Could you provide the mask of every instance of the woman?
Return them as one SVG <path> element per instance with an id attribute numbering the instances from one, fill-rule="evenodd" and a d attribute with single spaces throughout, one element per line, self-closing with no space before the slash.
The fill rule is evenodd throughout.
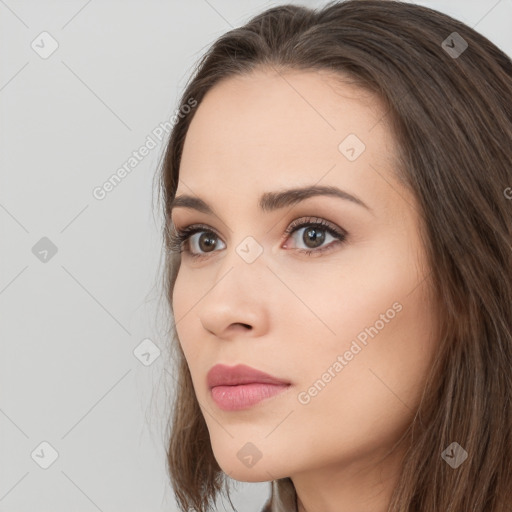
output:
<path id="1" fill-rule="evenodd" d="M 207 511 L 228 488 L 228 478 L 249 482 L 272 481 L 272 494 L 263 511 L 440 512 L 506 512 L 512 507 L 511 389 L 512 385 L 512 62 L 488 40 L 459 21 L 424 7 L 392 1 L 350 0 L 316 10 L 289 5 L 272 8 L 219 38 L 202 59 L 182 98 L 179 117 L 170 138 L 161 170 L 161 188 L 164 198 L 167 296 L 174 320 L 172 332 L 177 358 L 177 382 L 167 463 L 180 509 Z"/>

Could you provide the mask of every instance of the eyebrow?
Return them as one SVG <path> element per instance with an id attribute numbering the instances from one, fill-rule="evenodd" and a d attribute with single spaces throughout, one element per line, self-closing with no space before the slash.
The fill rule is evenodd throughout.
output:
<path id="1" fill-rule="evenodd" d="M 295 188 L 282 191 L 270 192 L 263 193 L 259 201 L 259 208 L 264 212 L 271 212 L 288 206 L 292 206 L 311 197 L 318 196 L 331 196 L 350 201 L 363 207 L 369 211 L 373 211 L 369 206 L 357 197 L 349 193 L 334 186 L 308 186 L 300 188 Z M 171 201 L 169 209 L 169 215 L 175 207 L 180 207 L 194 209 L 202 213 L 216 215 L 212 207 L 199 197 L 187 195 L 181 195 L 176 197 Z"/>

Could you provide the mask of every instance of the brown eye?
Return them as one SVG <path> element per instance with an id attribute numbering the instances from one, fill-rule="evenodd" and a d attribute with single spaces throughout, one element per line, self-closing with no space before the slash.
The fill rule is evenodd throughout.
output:
<path id="1" fill-rule="evenodd" d="M 286 240 L 294 239 L 295 244 L 303 244 L 304 248 L 296 247 L 291 247 L 294 251 L 308 255 L 319 255 L 325 251 L 333 249 L 338 245 L 345 242 L 348 233 L 335 225 L 322 219 L 314 217 L 294 221 L 285 231 Z M 226 247 L 217 233 L 206 225 L 198 224 L 175 230 L 177 232 L 170 235 L 170 249 L 176 252 L 183 253 L 195 259 L 199 259 Z M 288 250 L 289 246 L 286 241 L 282 247 Z M 296 236 L 302 230 L 302 236 Z M 222 246 L 217 246 L 220 241 Z M 330 237 L 332 241 L 325 238 Z M 331 243 L 325 245 L 326 241 Z"/>
<path id="2" fill-rule="evenodd" d="M 198 244 L 201 252 L 211 252 L 215 247 L 217 240 L 217 236 L 213 233 L 204 231 L 199 233 L 195 233 L 200 235 L 198 238 Z M 192 241 L 192 236 L 191 239 Z"/>
<path id="3" fill-rule="evenodd" d="M 193 225 L 180 229 L 175 229 L 175 231 L 170 233 L 170 240 L 169 247 L 172 252 L 183 253 L 194 258 L 199 258 L 215 251 L 217 244 L 220 239 L 218 235 L 212 229 L 205 225 Z"/>
<path id="4" fill-rule="evenodd" d="M 293 240 L 293 247 L 297 252 L 309 255 L 318 254 L 330 249 L 334 246 L 344 242 L 346 237 L 346 232 L 328 223 L 322 219 L 302 219 L 291 224 L 286 231 L 289 239 Z M 287 240 L 284 247 L 291 248 Z"/>
<path id="5" fill-rule="evenodd" d="M 220 239 L 217 234 L 210 230 L 195 228 L 196 232 L 189 235 L 187 239 L 188 248 L 187 252 L 196 257 L 206 256 L 209 253 L 216 252 Z M 225 248 L 221 245 L 220 249 Z"/>
<path id="6" fill-rule="evenodd" d="M 292 249 L 296 249 L 300 252 L 310 250 L 310 251 L 319 252 L 333 244 L 325 244 L 325 242 L 340 240 L 342 239 L 342 235 L 335 233 L 333 234 L 331 229 L 323 226 L 308 223 L 308 224 L 296 227 L 290 234 L 289 238 L 293 240 L 293 245 Z M 289 247 L 288 241 L 285 246 Z"/>
<path id="7" fill-rule="evenodd" d="M 321 246 L 325 239 L 325 228 L 313 227 L 304 230 L 303 236 L 302 238 L 307 247 L 312 248 L 316 248 L 319 246 Z"/>

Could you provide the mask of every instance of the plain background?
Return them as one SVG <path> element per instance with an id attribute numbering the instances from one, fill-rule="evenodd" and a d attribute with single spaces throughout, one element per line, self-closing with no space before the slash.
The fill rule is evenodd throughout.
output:
<path id="1" fill-rule="evenodd" d="M 120 168 L 175 111 L 179 96 L 195 62 L 218 36 L 268 7 L 286 2 L 218 0 L 166 1 L 63 0 L 47 2 L 0 0 L 1 104 L 0 199 L 1 252 L 0 279 L 0 512 L 108 512 L 177 511 L 165 467 L 165 424 L 169 413 L 167 394 L 172 383 L 161 311 L 159 276 L 161 257 L 160 217 L 153 184 L 163 146 L 154 147 L 102 201 L 92 193 Z M 512 54 L 512 0 L 460 1 L 416 2 L 443 11 L 475 28 L 506 52 Z M 240 484 L 233 500 L 239 512 L 258 512 L 269 494 L 269 483 Z M 47 59 L 39 55 L 53 44 L 59 46 Z M 295 2 L 317 8 L 326 2 Z"/>

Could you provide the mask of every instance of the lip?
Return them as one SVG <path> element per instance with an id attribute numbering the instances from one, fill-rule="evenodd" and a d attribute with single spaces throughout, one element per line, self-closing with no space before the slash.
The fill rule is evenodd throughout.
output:
<path id="1" fill-rule="evenodd" d="M 232 367 L 220 364 L 212 367 L 207 375 L 207 383 L 212 397 L 219 408 L 228 411 L 246 409 L 264 400 L 282 392 L 290 386 L 289 382 L 278 378 L 245 365 L 240 364 Z"/>
<path id="2" fill-rule="evenodd" d="M 217 364 L 211 368 L 207 375 L 207 382 L 210 389 L 217 386 L 232 386 L 245 384 L 258 383 L 281 385 L 286 385 L 291 383 L 255 369 L 246 365 L 240 364 L 231 367 L 223 364 Z"/>

